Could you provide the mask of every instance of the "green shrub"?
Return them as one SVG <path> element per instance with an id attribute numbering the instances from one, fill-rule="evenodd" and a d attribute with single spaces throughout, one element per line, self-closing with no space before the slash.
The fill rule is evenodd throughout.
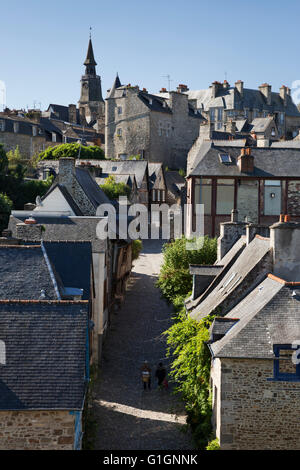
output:
<path id="1" fill-rule="evenodd" d="M 215 262 L 217 254 L 217 240 L 205 236 L 203 240 L 203 246 L 198 250 L 188 250 L 186 247 L 186 238 L 176 239 L 174 242 L 164 245 L 163 250 L 163 265 L 162 265 L 157 285 L 161 290 L 163 294 L 169 301 L 173 302 L 174 298 L 181 296 L 186 297 L 188 293 L 192 288 L 192 277 L 189 272 L 189 264 L 212 264 Z"/>
<path id="2" fill-rule="evenodd" d="M 105 155 L 103 150 L 98 146 L 84 146 L 77 143 L 72 143 L 68 144 L 63 144 L 53 147 L 49 147 L 38 155 L 38 160 L 57 160 L 61 158 L 66 157 L 78 158 L 80 151 L 80 159 L 101 160 L 105 160 Z"/>
<path id="3" fill-rule="evenodd" d="M 9 217 L 13 204 L 11 200 L 6 194 L 0 193 L 0 237 L 2 232 L 2 231 L 7 228 L 9 219 Z"/>
<path id="4" fill-rule="evenodd" d="M 206 450 L 220 450 L 219 440 L 217 438 L 209 442 L 207 446 L 206 445 Z"/>
<path id="5" fill-rule="evenodd" d="M 5 174 L 7 169 L 8 164 L 8 160 L 6 152 L 4 148 L 3 144 L 0 143 L 0 174 Z"/>
<path id="6" fill-rule="evenodd" d="M 132 261 L 136 260 L 139 256 L 140 253 L 142 249 L 142 241 L 138 239 L 137 240 L 133 240 L 132 245 Z"/>
<path id="7" fill-rule="evenodd" d="M 110 175 L 100 187 L 104 192 L 110 200 L 116 200 L 121 196 L 125 196 L 129 198 L 131 193 L 131 188 L 123 182 L 117 183 L 115 179 L 115 176 L 111 175 Z"/>

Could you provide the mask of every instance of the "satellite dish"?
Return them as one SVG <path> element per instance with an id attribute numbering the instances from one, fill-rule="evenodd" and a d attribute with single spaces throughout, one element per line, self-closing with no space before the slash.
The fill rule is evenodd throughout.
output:
<path id="1" fill-rule="evenodd" d="M 40 196 L 37 196 L 36 198 L 36 202 L 35 200 L 37 206 L 42 206 L 43 204 Z"/>

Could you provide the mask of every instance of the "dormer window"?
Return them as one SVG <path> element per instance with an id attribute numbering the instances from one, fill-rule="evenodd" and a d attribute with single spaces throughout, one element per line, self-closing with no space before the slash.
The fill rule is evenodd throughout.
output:
<path id="1" fill-rule="evenodd" d="M 0 340 L 0 365 L 6 365 L 6 349 L 4 341 Z"/>

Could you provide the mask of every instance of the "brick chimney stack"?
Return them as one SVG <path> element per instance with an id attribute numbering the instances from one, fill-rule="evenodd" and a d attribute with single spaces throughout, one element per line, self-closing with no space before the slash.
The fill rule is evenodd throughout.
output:
<path id="1" fill-rule="evenodd" d="M 189 87 L 188 89 L 187 85 L 183 84 L 179 84 L 177 88 L 177 92 L 180 92 L 181 93 L 189 91 Z"/>
<path id="2" fill-rule="evenodd" d="M 211 86 L 212 94 L 212 98 L 214 98 L 218 95 L 217 94 L 221 87 L 222 89 L 222 84 L 220 82 L 216 81 L 214 81 Z"/>
<path id="3" fill-rule="evenodd" d="M 251 153 L 251 149 L 252 148 L 248 147 L 247 148 L 243 148 L 242 147 L 240 156 L 238 158 L 238 166 L 241 173 L 253 173 L 254 169 L 254 157 Z"/>

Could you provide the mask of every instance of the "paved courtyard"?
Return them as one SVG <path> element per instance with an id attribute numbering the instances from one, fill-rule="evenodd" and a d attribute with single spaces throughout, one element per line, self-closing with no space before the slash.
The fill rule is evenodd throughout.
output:
<path id="1" fill-rule="evenodd" d="M 144 247 L 139 259 L 134 262 L 134 267 L 126 295 L 125 301 L 118 313 L 113 315 L 112 324 L 104 348 L 99 382 L 95 391 L 94 411 L 98 424 L 97 438 L 95 448 L 99 450 L 193 450 L 192 440 L 189 432 L 184 432 L 185 416 L 184 408 L 177 396 L 172 395 L 171 391 L 159 390 L 154 375 L 157 364 L 161 361 L 167 366 L 165 339 L 161 335 L 171 323 L 172 308 L 161 298 L 160 292 L 155 286 L 162 258 L 161 250 L 162 242 L 148 240 L 143 243 Z M 148 360 L 152 368 L 152 389 L 144 391 L 140 376 L 140 368 L 144 360 Z"/>

